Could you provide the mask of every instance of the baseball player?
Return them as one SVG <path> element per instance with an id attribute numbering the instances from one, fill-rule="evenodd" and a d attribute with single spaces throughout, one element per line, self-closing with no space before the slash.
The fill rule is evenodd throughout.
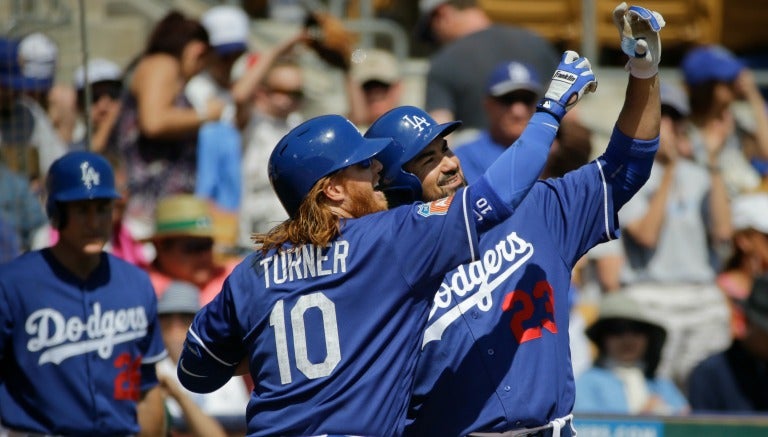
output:
<path id="1" fill-rule="evenodd" d="M 665 25 L 661 16 L 645 9 L 623 5 L 616 9 L 616 17 L 625 38 L 633 38 L 637 48 L 628 65 L 630 74 L 626 100 L 604 155 L 562 178 L 538 181 L 511 218 L 480 236 L 480 259 L 448 273 L 437 291 L 423 335 L 405 436 L 576 435 L 571 425 L 574 390 L 568 335 L 568 293 L 573 265 L 591 246 L 618 237 L 617 211 L 648 179 L 658 142 L 660 111 L 657 71 L 659 48 L 658 30 Z M 433 154 L 432 162 L 423 162 L 420 157 L 445 141 L 441 136 L 426 137 L 402 120 L 422 116 L 430 126 L 437 125 L 416 107 L 401 107 L 381 116 L 366 133 L 367 138 L 392 137 L 406 149 L 398 162 L 384 164 L 403 168 L 404 176 L 391 188 L 415 187 L 416 198 L 429 200 L 442 181 L 457 171 L 458 161 L 448 149 Z M 521 137 L 508 151 L 522 144 L 542 141 L 538 131 L 529 129 L 551 115 L 542 111 L 546 98 Z M 560 65 L 553 76 L 553 82 L 569 73 Z"/>
<path id="2" fill-rule="evenodd" d="M 388 436 L 402 435 L 419 343 L 418 333 L 423 329 L 434 293 L 446 273 L 459 264 L 477 259 L 476 236 L 510 215 L 531 187 L 545 163 L 551 141 L 521 145 L 518 153 L 533 156 L 521 166 L 516 153 L 504 154 L 489 171 L 486 181 L 464 190 L 461 177 L 443 181 L 456 195 L 387 211 L 385 195 L 374 188 L 389 175 L 378 160 L 382 154 L 398 156 L 404 149 L 389 139 L 365 139 L 349 121 L 335 114 L 310 119 L 289 132 L 276 146 L 269 160 L 270 178 L 277 195 L 291 218 L 264 234 L 254 237 L 262 249 L 246 258 L 229 277 L 220 294 L 194 317 L 177 369 L 181 383 L 194 392 L 207 392 L 218 388 L 232 376 L 241 361 L 246 363 L 255 384 L 246 412 L 249 436 L 283 435 L 298 436 L 329 434 Z M 550 104 L 563 114 L 569 98 L 591 90 L 595 82 L 588 65 L 571 63 L 572 80 Z M 427 120 L 416 116 L 407 122 L 426 129 Z M 543 124 L 535 127 L 554 136 L 555 126 Z"/>
<path id="3" fill-rule="evenodd" d="M 71 152 L 54 161 L 48 172 L 46 212 L 61 237 L 53 247 L 26 253 L 0 267 L 0 420 L 4 429 L 12 435 L 138 435 L 159 435 L 163 432 L 164 418 L 162 399 L 155 372 L 155 363 L 166 356 L 157 323 L 156 298 L 148 277 L 141 269 L 101 250 L 111 233 L 113 201 L 120 196 L 115 189 L 113 172 L 105 158 L 90 152 Z"/>

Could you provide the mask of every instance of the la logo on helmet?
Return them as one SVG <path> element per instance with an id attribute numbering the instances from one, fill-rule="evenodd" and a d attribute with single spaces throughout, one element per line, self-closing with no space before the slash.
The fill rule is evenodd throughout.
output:
<path id="1" fill-rule="evenodd" d="M 100 185 L 100 174 L 87 162 L 83 162 L 80 166 L 82 176 L 81 179 L 86 187 L 86 188 L 91 189 L 95 185 Z"/>
<path id="2" fill-rule="evenodd" d="M 410 116 L 405 114 L 402 118 L 415 129 L 419 129 L 418 130 L 423 132 L 424 126 L 431 126 L 431 123 L 425 117 L 421 117 L 417 115 Z"/>

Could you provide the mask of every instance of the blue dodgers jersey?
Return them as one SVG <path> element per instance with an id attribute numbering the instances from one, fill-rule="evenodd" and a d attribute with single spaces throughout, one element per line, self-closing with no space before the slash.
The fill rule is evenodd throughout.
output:
<path id="1" fill-rule="evenodd" d="M 375 436 L 401 435 L 421 336 L 434 293 L 447 271 L 474 258 L 477 251 L 471 210 L 466 205 L 465 190 L 460 190 L 455 197 L 428 203 L 405 206 L 384 212 L 344 221 L 340 237 L 324 248 L 306 245 L 289 252 L 250 255 L 229 277 L 221 293 L 197 315 L 190 329 L 187 342 L 202 344 L 210 354 L 203 357 L 233 364 L 248 356 L 255 386 L 247 410 L 248 434 L 252 436 L 341 434 Z M 186 348 L 180 363 L 196 359 Z"/>
<path id="2" fill-rule="evenodd" d="M 58 263 L 48 249 L 27 253 L 0 267 L 0 361 L 2 365 L 0 391 L 0 417 L 5 428 L 55 435 L 126 435 L 139 433 L 136 417 L 136 405 L 141 392 L 157 384 L 153 364 L 166 356 L 157 320 L 156 297 L 147 274 L 139 268 L 103 252 L 100 265 L 86 281 L 77 278 Z"/>
<path id="3" fill-rule="evenodd" d="M 574 381 L 571 364 L 568 330 L 571 271 L 578 259 L 593 246 L 617 235 L 617 221 L 610 198 L 604 191 L 597 163 L 592 163 L 561 178 L 537 182 L 512 217 L 480 237 L 480 259 L 448 273 L 434 299 L 422 342 L 423 351 L 419 359 L 406 436 L 458 436 L 477 431 L 502 432 L 520 428 L 546 425 L 550 420 L 570 414 L 574 403 Z"/>

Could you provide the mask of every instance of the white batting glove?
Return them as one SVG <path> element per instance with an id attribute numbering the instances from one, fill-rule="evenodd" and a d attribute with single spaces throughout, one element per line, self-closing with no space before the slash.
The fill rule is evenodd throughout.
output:
<path id="1" fill-rule="evenodd" d="M 622 51 L 630 57 L 625 68 L 633 76 L 640 78 L 649 78 L 657 74 L 661 51 L 659 32 L 665 25 L 663 17 L 657 12 L 638 6 L 627 7 L 627 3 L 623 2 L 613 10 L 613 20 L 619 31 L 621 42 Z"/>
<path id="2" fill-rule="evenodd" d="M 537 110 L 547 112 L 553 115 L 557 120 L 561 120 L 567 111 L 574 107 L 584 94 L 594 92 L 597 88 L 597 81 L 588 59 L 580 56 L 576 51 L 565 51 L 562 57 L 561 61 L 553 75 L 552 79 L 543 99 L 537 104 Z"/>

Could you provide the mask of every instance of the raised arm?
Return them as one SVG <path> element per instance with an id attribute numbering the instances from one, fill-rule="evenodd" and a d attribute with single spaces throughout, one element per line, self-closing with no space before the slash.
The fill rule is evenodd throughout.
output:
<path id="1" fill-rule="evenodd" d="M 470 194 L 473 204 L 477 205 L 477 198 L 490 199 L 491 207 L 497 207 L 498 214 L 478 218 L 478 222 L 494 217 L 491 221 L 482 224 L 489 226 L 511 214 L 527 194 L 539 177 L 546 163 L 550 148 L 554 140 L 561 121 L 567 111 L 574 107 L 584 94 L 596 91 L 597 82 L 588 60 L 571 51 L 566 51 L 553 75 L 545 97 L 537 104 L 537 111 L 531 119 L 522 134 L 488 169 L 481 179 L 470 187 Z"/>
<path id="2" fill-rule="evenodd" d="M 625 67 L 630 73 L 626 93 L 625 102 L 617 120 L 614 131 L 606 151 L 598 160 L 603 169 L 603 174 L 607 182 L 612 185 L 611 195 L 616 209 L 620 208 L 647 181 L 659 143 L 661 110 L 658 71 L 661 48 L 659 32 L 665 24 L 662 16 L 656 12 L 637 6 L 627 7 L 626 3 L 622 3 L 614 9 L 613 17 L 620 34 L 622 50 L 630 57 Z"/>

